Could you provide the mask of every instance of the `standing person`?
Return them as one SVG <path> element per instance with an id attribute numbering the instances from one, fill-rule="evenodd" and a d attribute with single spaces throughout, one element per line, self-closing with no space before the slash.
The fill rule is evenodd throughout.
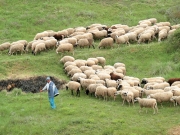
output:
<path id="1" fill-rule="evenodd" d="M 54 97 L 59 95 L 56 85 L 55 86 L 54 82 L 51 81 L 50 77 L 47 77 L 46 79 L 47 83 L 42 90 L 39 91 L 41 92 L 45 90 L 48 90 L 48 94 L 50 105 L 52 109 L 55 109 L 56 107 L 54 100 Z"/>

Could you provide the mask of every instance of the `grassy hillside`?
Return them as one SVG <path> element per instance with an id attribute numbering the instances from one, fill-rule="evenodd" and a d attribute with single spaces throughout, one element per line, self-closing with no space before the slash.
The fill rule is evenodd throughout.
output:
<path id="1" fill-rule="evenodd" d="M 128 107 L 128 105 L 121 106 L 122 99 L 119 96 L 116 101 L 108 101 L 107 103 L 94 97 L 88 97 L 82 91 L 80 99 L 70 95 L 70 91 L 61 91 L 60 96 L 56 98 L 57 109 L 53 111 L 49 109 L 49 104 L 47 100 L 47 93 L 35 94 L 23 94 L 20 90 L 16 89 L 10 94 L 5 92 L 0 92 L 0 100 L 1 104 L 0 113 L 0 134 L 64 134 L 68 135 L 75 134 L 98 134 L 109 135 L 130 134 L 134 135 L 147 134 L 167 134 L 169 129 L 180 124 L 178 117 L 180 108 L 170 107 L 169 103 L 165 103 L 163 108 L 158 105 L 160 114 L 152 115 L 152 109 L 149 109 L 147 115 L 144 110 L 141 114 L 138 113 L 139 109 L 138 103 L 133 107 Z M 150 18 L 157 18 L 158 22 L 169 21 L 171 25 L 180 23 L 180 12 L 179 8 L 180 4 L 179 0 L 132 0 L 110 0 L 57 0 L 30 0 L 0 0 L 0 44 L 6 42 L 12 42 L 23 39 L 28 41 L 32 41 L 36 33 L 48 30 L 58 31 L 66 28 L 82 26 L 85 27 L 93 23 L 100 23 L 110 26 L 114 24 L 125 24 L 129 26 L 136 26 L 139 20 Z M 126 66 L 128 76 L 132 76 L 140 78 L 146 77 L 161 76 L 167 79 L 171 77 L 179 77 L 180 72 L 179 54 L 179 50 L 174 49 L 170 51 L 166 48 L 171 45 L 172 41 L 158 43 L 154 41 L 149 44 L 143 44 L 139 45 L 134 43 L 129 46 L 124 45 L 118 48 L 115 44 L 115 49 L 97 49 L 99 41 L 95 41 L 96 48 L 75 49 L 75 53 L 74 57 L 77 59 L 86 59 L 90 57 L 94 57 L 101 56 L 105 57 L 107 61 L 106 65 L 112 65 L 116 62 L 123 62 Z M 40 75 L 54 76 L 64 80 L 69 80 L 63 70 L 63 65 L 59 61 L 63 55 L 61 54 L 56 54 L 54 49 L 47 52 L 43 52 L 39 55 L 34 56 L 30 53 L 16 56 L 9 56 L 5 50 L 0 55 L 0 79 L 17 78 L 21 78 Z M 68 53 L 64 55 L 72 55 Z"/>

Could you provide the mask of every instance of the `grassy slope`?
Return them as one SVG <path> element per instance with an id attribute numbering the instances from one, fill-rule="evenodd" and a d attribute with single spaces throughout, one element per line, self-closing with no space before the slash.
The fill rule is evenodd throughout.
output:
<path id="1" fill-rule="evenodd" d="M 62 91 L 60 97 L 56 98 L 56 103 L 58 107 L 56 111 L 49 110 L 47 100 L 46 93 L 42 93 L 41 98 L 39 94 L 29 94 L 17 96 L 9 95 L 5 96 L 4 92 L 0 94 L 2 106 L 0 110 L 0 133 L 5 134 L 22 134 L 26 133 L 33 134 L 117 134 L 166 134 L 168 129 L 180 123 L 180 121 L 177 119 L 179 108 L 171 108 L 168 104 L 163 108 L 159 109 L 160 114 L 153 116 L 150 110 L 148 114 L 143 113 L 140 115 L 137 113 L 139 108 L 137 103 L 134 107 L 120 106 L 121 101 L 120 97 L 116 102 L 109 102 L 105 103 L 94 98 L 88 97 L 82 94 L 81 98 L 77 98 L 70 96 L 70 92 Z M 131 26 L 137 25 L 138 21 L 144 19 L 154 17 L 161 21 L 167 21 L 167 11 L 178 4 L 178 0 L 171 1 L 161 0 L 151 0 L 144 2 L 125 0 L 127 1 L 107 0 L 98 0 L 83 1 L 78 0 L 74 1 L 70 0 L 68 2 L 64 0 L 58 1 L 52 0 L 40 1 L 30 0 L 32 1 L 25 0 L 21 1 L 17 0 L 0 0 L 0 21 L 0 44 L 7 41 L 11 42 L 25 38 L 28 42 L 32 40 L 36 33 L 51 29 L 57 31 L 70 27 L 87 26 L 93 23 L 100 23 L 108 25 L 119 23 Z M 139 78 L 155 76 L 162 76 L 166 78 L 172 77 L 178 77 L 179 73 L 179 64 L 174 61 L 175 54 L 166 54 L 166 49 L 163 42 L 159 44 L 156 41 L 148 45 L 147 44 L 139 45 L 133 44 L 129 47 L 123 46 L 119 48 L 99 50 L 97 49 L 75 49 L 75 58 L 87 59 L 88 57 L 105 56 L 108 65 L 112 65 L 116 62 L 122 62 L 126 64 L 127 71 L 127 75 L 134 76 Z M 8 56 L 4 51 L 0 56 L 0 78 L 3 79 L 11 77 L 22 77 L 38 75 L 49 75 L 58 77 L 62 79 L 69 80 L 64 73 L 59 60 L 62 56 L 56 54 L 53 50 L 48 52 L 44 52 L 40 55 L 34 56 L 30 54 L 25 54 L 22 56 Z M 171 19 L 171 23 L 177 24 L 176 20 Z M 99 44 L 96 41 L 96 46 Z"/>

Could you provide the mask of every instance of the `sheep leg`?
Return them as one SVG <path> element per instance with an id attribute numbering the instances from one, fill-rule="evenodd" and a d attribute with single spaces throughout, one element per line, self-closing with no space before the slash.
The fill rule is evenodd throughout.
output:
<path id="1" fill-rule="evenodd" d="M 73 90 L 71 90 L 71 94 L 73 95 Z"/>

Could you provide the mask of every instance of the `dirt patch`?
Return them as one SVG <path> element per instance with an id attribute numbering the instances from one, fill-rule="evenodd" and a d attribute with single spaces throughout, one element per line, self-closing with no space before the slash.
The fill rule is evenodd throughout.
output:
<path id="1" fill-rule="evenodd" d="M 46 76 L 38 76 L 36 77 L 31 77 L 23 79 L 14 79 L 0 80 L 0 91 L 3 90 L 11 91 L 12 90 L 15 88 L 18 88 L 23 90 L 21 91 L 28 92 L 36 93 L 45 86 L 46 82 Z M 50 77 L 51 79 L 56 85 L 58 89 L 62 89 L 64 85 L 65 83 L 66 85 L 66 81 L 62 80 L 59 79 L 54 77 Z"/>
<path id="2" fill-rule="evenodd" d="M 168 135 L 180 135 L 180 126 L 175 126 L 177 127 L 172 128 L 168 131 Z"/>

